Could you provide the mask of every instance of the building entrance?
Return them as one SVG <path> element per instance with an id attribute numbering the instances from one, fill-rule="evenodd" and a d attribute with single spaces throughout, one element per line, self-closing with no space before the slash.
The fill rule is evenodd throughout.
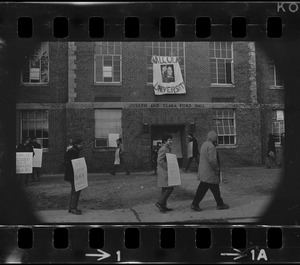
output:
<path id="1" fill-rule="evenodd" d="M 156 145 L 157 141 L 161 141 L 162 137 L 164 134 L 168 134 L 172 135 L 173 138 L 172 151 L 173 154 L 176 154 L 178 161 L 179 167 L 182 167 L 183 161 L 184 144 L 185 143 L 184 139 L 184 125 L 152 125 L 151 128 L 151 149 L 152 151 L 155 145 Z"/>

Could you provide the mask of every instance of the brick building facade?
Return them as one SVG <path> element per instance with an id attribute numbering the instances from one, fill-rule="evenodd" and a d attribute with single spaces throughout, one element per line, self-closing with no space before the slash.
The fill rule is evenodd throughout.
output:
<path id="1" fill-rule="evenodd" d="M 202 42 L 159 43 L 143 42 L 127 42 L 117 43 L 95 42 L 50 42 L 33 56 L 28 56 L 29 67 L 22 72 L 17 98 L 17 143 L 23 137 L 36 136 L 43 146 L 43 173 L 58 173 L 63 171 L 62 160 L 69 138 L 83 138 L 83 154 L 86 159 L 89 172 L 107 172 L 113 166 L 115 147 L 110 146 L 109 134 L 119 134 L 127 151 L 127 160 L 131 170 L 150 170 L 153 141 L 160 140 L 162 134 L 167 132 L 173 135 L 174 149 L 179 159 L 179 165 L 184 166 L 187 161 L 187 133 L 193 131 L 200 145 L 205 140 L 208 130 L 215 129 L 219 134 L 219 150 L 222 163 L 227 166 L 258 165 L 264 163 L 266 153 L 268 133 L 275 132 L 278 150 L 282 150 L 280 134 L 284 132 L 284 90 L 275 68 L 259 46 L 253 42 L 216 43 Z M 178 57 L 181 70 L 186 88 L 186 94 L 177 94 L 155 95 L 153 91 L 151 60 L 152 55 Z"/>

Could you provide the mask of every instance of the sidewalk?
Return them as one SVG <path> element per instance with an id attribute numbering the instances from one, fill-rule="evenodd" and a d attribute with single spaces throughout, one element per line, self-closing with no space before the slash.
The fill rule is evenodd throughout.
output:
<path id="1" fill-rule="evenodd" d="M 98 210 L 82 209 L 82 215 L 74 215 L 70 214 L 65 210 L 52 210 L 36 212 L 42 222 L 49 223 L 132 223 L 142 223 L 146 222 L 155 223 L 163 222 L 204 223 L 253 223 L 258 221 L 258 218 L 262 216 L 264 210 L 271 200 L 271 196 L 257 196 L 240 194 L 232 192 L 229 187 L 221 183 L 220 186 L 222 196 L 225 202 L 231 206 L 226 210 L 217 210 L 215 201 L 211 192 L 207 193 L 200 206 L 204 210 L 200 212 L 196 212 L 190 209 L 191 201 L 170 201 L 169 206 L 173 208 L 173 211 L 166 213 L 160 213 L 154 204 L 149 204 L 139 205 L 126 209 L 104 210 Z M 182 188 L 193 193 L 195 193 L 199 183 L 195 172 L 191 173 L 181 173 L 182 183 Z M 149 172 L 135 172 L 131 174 L 149 174 Z"/>

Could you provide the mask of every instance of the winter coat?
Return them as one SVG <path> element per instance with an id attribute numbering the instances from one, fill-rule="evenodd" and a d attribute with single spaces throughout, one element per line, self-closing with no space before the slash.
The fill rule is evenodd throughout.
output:
<path id="1" fill-rule="evenodd" d="M 75 149 L 77 148 L 72 147 L 72 148 L 68 150 L 65 154 L 64 160 L 65 168 L 65 172 L 64 179 L 65 181 L 74 182 L 74 172 L 71 160 L 79 158 L 79 156 L 80 150 Z"/>
<path id="2" fill-rule="evenodd" d="M 212 184 L 218 184 L 220 181 L 220 166 L 218 161 L 218 157 L 217 150 L 211 139 L 208 138 L 202 145 L 200 151 L 200 157 L 198 169 L 198 178 L 203 182 L 209 183 Z"/>
<path id="3" fill-rule="evenodd" d="M 268 144 L 267 157 L 269 157 L 269 153 L 272 152 L 273 152 L 275 156 L 276 154 L 276 152 L 275 141 L 273 137 L 271 137 L 270 139 L 269 137 Z"/>
<path id="4" fill-rule="evenodd" d="M 166 154 L 171 152 L 171 148 L 169 148 L 165 145 L 164 145 L 159 149 L 158 153 L 157 164 L 157 171 L 158 177 L 157 181 L 158 187 L 169 187 L 168 182 L 168 175 Z"/>
<path id="5" fill-rule="evenodd" d="M 199 154 L 198 146 L 198 142 L 194 137 L 192 141 L 193 143 L 193 157 L 197 157 Z"/>

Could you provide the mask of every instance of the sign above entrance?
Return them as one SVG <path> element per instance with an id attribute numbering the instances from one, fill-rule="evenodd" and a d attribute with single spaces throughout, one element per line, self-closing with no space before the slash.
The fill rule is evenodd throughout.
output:
<path id="1" fill-rule="evenodd" d="M 178 60 L 178 58 L 173 56 L 154 56 L 150 59 L 153 64 L 153 83 L 154 91 L 155 95 L 174 94 L 185 94 L 186 92 L 185 84 L 184 84 Z"/>

